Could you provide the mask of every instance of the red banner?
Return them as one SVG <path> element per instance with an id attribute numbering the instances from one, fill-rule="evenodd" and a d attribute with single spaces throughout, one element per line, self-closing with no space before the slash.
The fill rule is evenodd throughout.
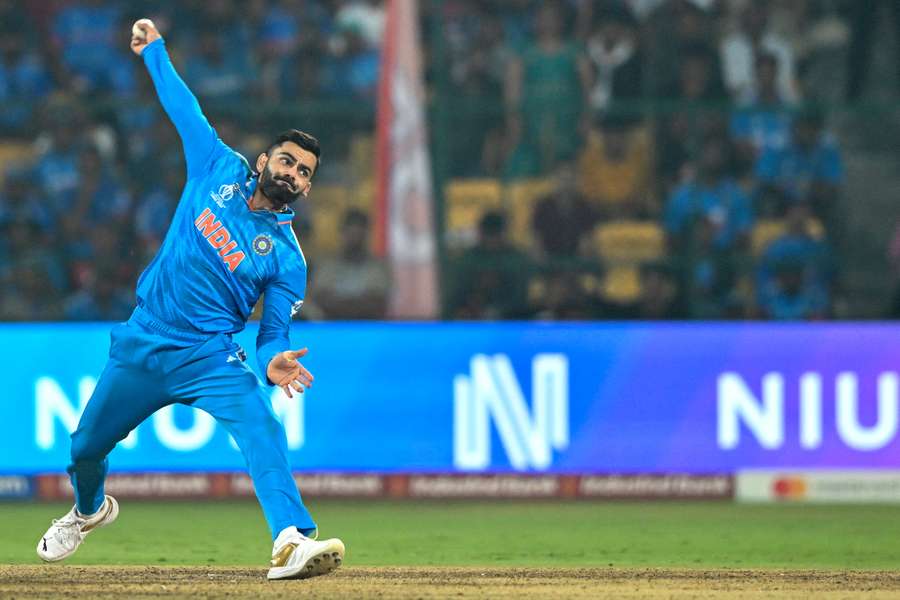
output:
<path id="1" fill-rule="evenodd" d="M 693 500 L 731 499 L 734 494 L 734 481 L 731 475 L 630 474 L 622 475 L 463 474 L 382 474 L 294 473 L 298 488 L 305 497 L 341 498 L 444 499 L 577 499 L 610 500 L 661 500 L 670 499 Z M 252 497 L 254 493 L 251 479 L 244 473 L 117 473 L 108 475 L 106 492 L 124 499 L 195 499 Z M 33 481 L 18 481 L 16 497 L 31 497 L 31 489 L 38 498 L 46 500 L 69 500 L 73 494 L 67 474 L 38 475 Z"/>
<path id="2" fill-rule="evenodd" d="M 433 219 L 433 195 L 424 101 L 423 76 L 420 56 L 417 2 L 413 0 L 386 0 L 386 22 L 381 65 L 377 119 L 377 192 L 375 216 L 375 250 L 390 261 L 393 282 L 389 304 L 389 315 L 396 318 L 429 319 L 437 316 L 438 304 L 435 233 Z"/>

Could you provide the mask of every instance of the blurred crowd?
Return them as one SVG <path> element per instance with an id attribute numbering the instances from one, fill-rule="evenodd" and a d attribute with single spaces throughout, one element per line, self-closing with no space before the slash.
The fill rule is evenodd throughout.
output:
<path id="1" fill-rule="evenodd" d="M 164 0 L 117 2 L 106 0 L 0 0 L 0 139 L 10 151 L 2 157 L 0 197 L 0 286 L 0 320 L 99 320 L 127 318 L 133 306 L 135 279 L 160 245 L 180 195 L 184 174 L 182 151 L 176 133 L 165 118 L 141 61 L 130 52 L 131 25 L 138 17 L 151 16 L 162 32 L 177 68 L 196 95 L 223 140 L 253 159 L 279 131 L 297 122 L 297 108 L 305 101 L 349 107 L 326 127 L 308 126 L 324 141 L 331 163 L 339 165 L 340 140 L 360 131 L 371 134 L 384 17 L 382 3 L 369 0 L 302 1 L 292 0 Z M 317 311 L 311 301 L 305 313 L 323 317 L 354 316 L 352 310 Z M 301 236 L 309 224 L 304 205 L 296 225 Z M 321 286 L 326 306 L 338 304 Z M 374 303 L 367 310 L 384 310 Z"/>
<path id="2" fill-rule="evenodd" d="M 432 125 L 434 152 L 445 154 L 448 178 L 493 178 L 502 182 L 550 179 L 554 189 L 539 199 L 529 220 L 533 243 L 525 246 L 510 241 L 510 211 L 485 210 L 472 247 L 450 250 L 444 265 L 444 315 L 450 318 L 828 318 L 840 293 L 840 270 L 833 251 L 843 242 L 837 205 L 845 179 L 841 150 L 823 106 L 860 97 L 871 56 L 872 7 L 879 7 L 900 30 L 900 13 L 895 2 L 836 0 L 444 0 L 421 2 L 428 98 L 448 106 L 448 122 Z M 385 11 L 380 0 L 0 0 L 0 139 L 16 153 L 0 157 L 3 178 L 0 193 L 0 320 L 126 319 L 132 307 L 135 278 L 159 246 L 183 185 L 183 159 L 175 131 L 166 121 L 141 63 L 127 48 L 133 20 L 150 15 L 162 31 L 175 63 L 225 141 L 252 158 L 273 134 L 300 115 L 323 141 L 328 158 L 320 178 L 342 181 L 353 137 L 371 136 Z M 339 251 L 334 256 L 312 257 L 308 318 L 376 318 L 384 315 L 390 276 L 385 265 L 368 252 L 369 215 L 353 209 L 341 216 Z M 604 264 L 590 240 L 600 225 L 626 221 L 655 222 L 665 234 L 665 257 L 639 265 L 639 293 L 624 300 L 603 295 Z M 755 253 L 750 247 L 755 226 L 776 220 L 779 232 Z M 307 207 L 300 207 L 296 227 L 301 238 L 312 233 Z M 839 81 L 832 74 L 838 62 L 853 75 Z"/>
<path id="3" fill-rule="evenodd" d="M 870 59 L 872 29 L 882 13 L 900 31 L 897 2 L 660 0 L 578 1 L 551 3 L 449 1 L 444 4 L 448 62 L 445 86 L 456 94 L 449 163 L 456 177 L 493 176 L 504 182 L 552 180 L 553 190 L 540 194 L 527 219 L 529 234 L 510 235 L 513 223 L 523 221 L 515 201 L 483 215 L 474 247 L 458 251 L 448 310 L 456 318 L 705 318 L 825 319 L 835 316 L 842 295 L 839 251 L 844 241 L 839 203 L 845 184 L 844 160 L 825 107 L 859 99 Z M 603 245 L 611 237 L 645 246 L 616 253 Z M 651 223 L 663 236 L 663 251 L 654 251 Z M 615 263 L 630 258 L 645 256 L 625 272 Z M 439 86 L 441 72 L 431 74 Z"/>

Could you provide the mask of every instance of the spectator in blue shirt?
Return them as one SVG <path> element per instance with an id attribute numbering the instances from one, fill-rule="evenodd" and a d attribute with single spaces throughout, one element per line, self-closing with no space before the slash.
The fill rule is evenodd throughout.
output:
<path id="1" fill-rule="evenodd" d="M 5 25 L 0 31 L 0 104 L 4 105 L 0 113 L 0 132 L 4 131 L 15 134 L 23 133 L 29 124 L 35 105 L 51 91 L 52 83 L 50 76 L 39 54 L 29 49 L 25 33 L 18 30 L 8 30 Z"/>
<path id="2" fill-rule="evenodd" d="M 761 155 L 756 167 L 760 199 L 773 194 L 789 203 L 809 200 L 815 213 L 825 222 L 828 229 L 832 233 L 835 218 L 834 211 L 838 193 L 844 179 L 844 168 L 840 153 L 832 137 L 823 131 L 824 116 L 818 109 L 810 108 L 797 115 L 792 132 L 792 140 L 782 149 L 770 148 Z"/>
<path id="3" fill-rule="evenodd" d="M 122 52 L 122 15 L 119 5 L 101 0 L 79 0 L 58 12 L 53 24 L 53 34 L 63 61 L 73 78 L 76 88 L 97 91 L 110 90 L 120 95 L 128 95 L 133 91 L 134 83 L 133 65 Z"/>
<path id="4" fill-rule="evenodd" d="M 804 276 L 804 285 L 811 285 L 824 292 L 831 288 L 834 277 L 833 261 L 827 242 L 814 238 L 809 229 L 811 213 L 808 203 L 797 203 L 788 208 L 786 219 L 787 232 L 770 243 L 761 256 L 757 277 L 757 289 L 762 294 L 761 303 L 767 292 L 777 285 L 779 267 L 785 263 L 792 265 L 798 265 L 802 268 Z"/>
<path id="5" fill-rule="evenodd" d="M 80 152 L 77 175 L 77 188 L 57 199 L 57 210 L 84 223 L 103 223 L 113 221 L 121 222 L 127 218 L 130 205 L 130 198 L 128 192 L 113 175 L 112 170 L 105 165 L 99 152 L 94 146 L 87 146 Z"/>
<path id="6" fill-rule="evenodd" d="M 53 206 L 60 198 L 76 191 L 78 184 L 78 151 L 79 137 L 83 132 L 79 131 L 79 127 L 82 123 L 80 117 L 71 112 L 72 105 L 63 102 L 53 102 L 44 108 L 44 120 L 49 129 L 49 144 L 46 150 L 36 163 L 34 174 L 36 182 Z"/>
<path id="7" fill-rule="evenodd" d="M 669 199 L 665 210 L 664 225 L 674 248 L 683 248 L 690 239 L 695 225 L 702 223 L 704 228 L 710 228 L 711 242 L 716 249 L 725 251 L 742 247 L 746 244 L 753 221 L 753 214 L 750 200 L 726 170 L 729 165 L 730 147 L 727 140 L 717 135 L 710 135 L 705 139 L 701 148 L 697 176 L 676 188 Z"/>
<path id="8" fill-rule="evenodd" d="M 829 310 L 829 298 L 825 288 L 807 278 L 805 266 L 802 261 L 791 258 L 784 258 L 774 265 L 774 277 L 760 292 L 760 308 L 762 315 L 766 318 L 777 320 L 817 320 L 826 318 Z"/>
<path id="9" fill-rule="evenodd" d="M 791 123 L 788 105 L 778 92 L 777 77 L 778 61 L 774 54 L 762 52 L 756 56 L 756 88 L 741 100 L 739 109 L 733 114 L 730 126 L 731 134 L 736 143 L 737 149 L 742 163 L 752 165 L 761 154 L 771 150 L 780 151 L 788 144 L 791 132 Z"/>
<path id="10" fill-rule="evenodd" d="M 335 45 L 333 57 L 326 61 L 323 74 L 325 93 L 335 97 L 345 97 L 349 94 L 354 99 L 374 103 L 378 83 L 380 58 L 377 49 L 368 47 L 359 31 L 350 27 L 346 27 L 340 31 Z"/>
<path id="11" fill-rule="evenodd" d="M 241 100 L 248 91 L 255 69 L 251 68 L 249 55 L 243 47 L 226 49 L 222 34 L 216 30 L 206 29 L 199 34 L 197 52 L 192 53 L 185 66 L 185 78 L 193 91 L 203 100 L 226 102 L 236 102 Z"/>

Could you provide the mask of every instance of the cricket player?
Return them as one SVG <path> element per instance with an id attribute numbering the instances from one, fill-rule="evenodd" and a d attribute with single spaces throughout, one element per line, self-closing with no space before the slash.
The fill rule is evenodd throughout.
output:
<path id="1" fill-rule="evenodd" d="M 144 61 L 161 102 L 182 139 L 187 169 L 186 185 L 163 245 L 137 282 L 137 305 L 130 319 L 112 329 L 109 360 L 72 437 L 70 475 L 76 502 L 71 511 L 53 523 L 37 545 L 38 555 L 45 561 L 59 561 L 73 554 L 89 532 L 115 521 L 119 510 L 116 500 L 103 492 L 109 452 L 137 426 L 158 409 L 177 402 L 196 407 L 213 415 L 235 439 L 244 457 L 274 541 L 269 579 L 304 578 L 328 573 L 342 564 L 345 545 L 338 539 L 319 541 L 311 538 L 318 528 L 301 500 L 288 462 L 285 432 L 270 403 L 272 386 L 280 386 L 289 397 L 312 385 L 313 377 L 298 361 L 308 350 L 290 350 L 289 329 L 292 317 L 302 306 L 306 285 L 306 262 L 292 229 L 291 203 L 308 194 L 321 156 L 317 139 L 296 129 L 281 133 L 257 159 L 254 172 L 244 158 L 223 143 L 202 113 L 198 102 L 172 66 L 162 38 L 150 19 L 141 19 L 134 24 L 131 48 Z M 261 294 L 265 304 L 257 340 L 257 357 L 263 382 L 245 362 L 245 353 L 231 335 L 242 330 Z"/>

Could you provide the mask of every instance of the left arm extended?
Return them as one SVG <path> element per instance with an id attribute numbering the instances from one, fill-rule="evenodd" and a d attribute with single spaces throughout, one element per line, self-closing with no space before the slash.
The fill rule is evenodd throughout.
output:
<path id="1" fill-rule="evenodd" d="M 300 393 L 312 384 L 313 378 L 310 372 L 296 360 L 308 353 L 306 348 L 294 351 L 289 350 L 290 344 L 289 335 L 292 316 L 298 310 L 305 292 L 305 277 L 298 275 L 293 277 L 283 276 L 276 279 L 267 286 L 264 295 L 263 314 L 257 338 L 257 358 L 260 372 L 264 374 L 267 383 L 280 386 L 288 396 L 292 397 L 291 389 Z"/>

